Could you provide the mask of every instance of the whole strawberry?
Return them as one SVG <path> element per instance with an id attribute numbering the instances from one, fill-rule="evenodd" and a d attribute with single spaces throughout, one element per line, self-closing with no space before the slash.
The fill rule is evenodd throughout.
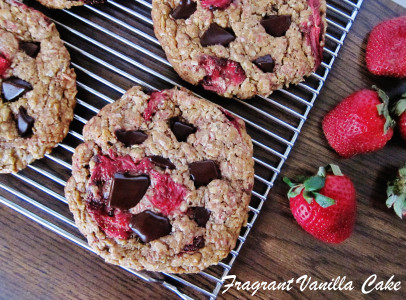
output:
<path id="1" fill-rule="evenodd" d="M 318 239 L 328 243 L 332 243 L 336 244 L 342 242 L 350 236 L 354 227 L 356 216 L 356 194 L 355 189 L 350 179 L 342 174 L 338 166 L 334 165 L 330 165 L 332 173 L 326 174 L 326 169 L 321 167 L 317 175 L 306 179 L 301 184 L 292 183 L 286 176 L 283 180 L 291 187 L 288 193 L 288 197 L 290 200 L 290 206 L 293 216 L 301 227 Z"/>
<path id="2" fill-rule="evenodd" d="M 322 124 L 323 130 L 329 144 L 337 153 L 343 157 L 348 158 L 357 154 L 371 152 L 381 149 L 390 140 L 393 135 L 393 130 L 394 122 L 389 115 L 388 106 L 388 98 L 383 91 L 363 90 L 354 93 L 347 97 L 325 116 Z"/>
<path id="3" fill-rule="evenodd" d="M 406 77 L 406 16 L 402 16 L 397 18 L 385 21 L 374 27 L 370 34 L 367 45 L 366 54 L 366 61 L 368 70 L 375 75 L 381 75 L 397 77 Z"/>
<path id="4" fill-rule="evenodd" d="M 387 193 L 388 198 L 386 204 L 388 208 L 393 207 L 397 215 L 401 218 L 406 215 L 406 163 L 398 171 L 396 179 L 392 182 L 388 182 Z"/>

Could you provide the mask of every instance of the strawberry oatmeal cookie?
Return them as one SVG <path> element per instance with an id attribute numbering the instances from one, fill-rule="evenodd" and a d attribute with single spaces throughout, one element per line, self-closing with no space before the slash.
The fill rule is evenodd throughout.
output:
<path id="1" fill-rule="evenodd" d="M 82 6 L 86 4 L 97 4 L 102 3 L 105 1 L 103 0 L 76 0 L 78 1 L 72 0 L 36 0 L 39 2 L 43 5 L 49 8 L 58 9 L 62 9 L 66 8 L 69 9 L 76 6 Z"/>
<path id="2" fill-rule="evenodd" d="M 68 133 L 69 125 L 73 118 L 76 90 L 76 76 L 73 70 L 69 67 L 70 57 L 60 38 L 55 25 L 43 14 L 20 3 L 12 0 L 0 0 L 0 79 L 1 91 L 0 114 L 0 173 L 16 172 L 35 160 L 41 158 L 60 142 Z"/>
<path id="3" fill-rule="evenodd" d="M 244 122 L 216 105 L 194 96 L 186 90 L 173 89 L 149 94 L 142 92 L 140 87 L 133 87 L 119 100 L 103 108 L 100 113 L 89 121 L 84 128 L 83 133 L 85 142 L 77 147 L 73 156 L 73 171 L 65 190 L 66 197 L 79 229 L 87 238 L 89 243 L 107 262 L 139 270 L 161 271 L 178 273 L 197 272 L 223 259 L 235 246 L 241 227 L 246 221 L 254 177 L 251 140 L 246 132 Z"/>
<path id="4" fill-rule="evenodd" d="M 242 99 L 250 98 L 256 95 L 268 96 L 274 90 L 302 81 L 304 76 L 310 75 L 321 64 L 326 28 L 326 0 L 272 0 L 268 1 L 226 0 L 153 0 L 152 15 L 155 33 L 175 71 L 185 80 L 195 85 L 200 84 L 205 88 L 226 97 L 236 96 Z"/>

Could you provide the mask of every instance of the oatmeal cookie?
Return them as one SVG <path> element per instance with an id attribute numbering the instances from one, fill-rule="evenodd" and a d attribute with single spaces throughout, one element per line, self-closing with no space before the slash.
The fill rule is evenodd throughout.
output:
<path id="1" fill-rule="evenodd" d="M 20 3 L 12 0 L 0 0 L 0 81 L 1 91 L 0 114 L 0 173 L 16 172 L 34 160 L 41 158 L 60 142 L 68 133 L 69 125 L 73 118 L 73 109 L 75 104 L 76 86 L 76 76 L 73 70 L 69 68 L 70 57 L 60 38 L 55 25 L 43 14 Z"/>
<path id="2" fill-rule="evenodd" d="M 237 96 L 243 100 L 258 95 L 267 96 L 274 90 L 302 81 L 304 76 L 310 75 L 321 64 L 326 28 L 326 0 L 262 0 L 258 1 L 236 0 L 153 0 L 152 13 L 155 33 L 175 71 L 185 80 L 195 85 L 200 84 L 206 89 L 227 97 Z"/>
<path id="3" fill-rule="evenodd" d="M 75 6 L 82 6 L 86 4 L 97 4 L 102 3 L 105 1 L 103 0 L 81 0 L 77 1 L 73 0 L 36 0 L 39 2 L 43 5 L 49 8 L 58 9 L 62 9 L 67 8 L 67 9 L 71 8 Z"/>
<path id="4" fill-rule="evenodd" d="M 119 100 L 105 107 L 85 125 L 83 132 L 85 142 L 77 147 L 73 156 L 72 176 L 68 181 L 65 192 L 69 207 L 81 232 L 86 236 L 91 247 L 108 262 L 139 270 L 161 271 L 178 273 L 197 272 L 223 259 L 235 246 L 241 227 L 246 221 L 254 177 L 251 140 L 246 132 L 244 122 L 230 114 L 217 105 L 196 97 L 186 90 L 173 89 L 145 94 L 140 87 L 133 87 Z"/>

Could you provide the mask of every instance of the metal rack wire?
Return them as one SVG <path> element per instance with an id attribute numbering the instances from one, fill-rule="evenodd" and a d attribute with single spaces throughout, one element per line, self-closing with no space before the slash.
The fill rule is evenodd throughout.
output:
<path id="1" fill-rule="evenodd" d="M 69 212 L 63 190 L 71 171 L 71 157 L 75 147 L 83 141 L 81 133 L 83 125 L 106 104 L 112 102 L 134 84 L 138 84 L 152 90 L 172 87 L 174 85 L 187 87 L 199 95 L 221 105 L 243 119 L 246 123 L 248 133 L 253 137 L 255 168 L 255 183 L 250 206 L 250 215 L 247 225 L 242 229 L 236 246 L 227 258 L 197 275 L 175 275 L 163 273 L 139 272 L 127 269 L 127 271 L 146 281 L 160 283 L 183 299 L 191 299 L 204 296 L 212 299 L 216 298 L 223 284 L 222 278 L 228 274 L 253 226 L 270 191 L 299 134 L 311 108 L 319 93 L 362 4 L 363 0 L 327 0 L 327 18 L 328 23 L 326 43 L 322 65 L 305 82 L 276 92 L 269 97 L 258 97 L 249 101 L 228 101 L 203 90 L 181 81 L 171 67 L 153 34 L 152 22 L 150 16 L 151 2 L 142 0 L 107 0 L 104 5 L 90 6 L 59 11 L 46 9 L 32 0 L 25 1 L 25 3 L 42 11 L 54 20 L 72 57 L 72 65 L 75 69 L 78 77 L 78 88 L 77 105 L 74 118 L 67 138 L 50 154 L 16 174 L 0 176 L 0 202 L 59 235 L 88 250 L 93 252 L 78 231 Z"/>

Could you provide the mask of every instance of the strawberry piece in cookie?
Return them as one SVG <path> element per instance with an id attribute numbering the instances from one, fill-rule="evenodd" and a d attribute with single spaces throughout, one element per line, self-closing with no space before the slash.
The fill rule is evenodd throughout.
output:
<path id="1" fill-rule="evenodd" d="M 4 74 L 5 71 L 9 68 L 10 64 L 10 62 L 4 57 L 0 55 L 0 76 Z"/>
<path id="2" fill-rule="evenodd" d="M 160 91 L 161 92 L 152 92 L 150 96 L 150 101 L 149 99 L 147 107 L 145 110 L 143 114 L 145 120 L 149 121 L 157 109 L 160 103 L 165 99 L 165 95 L 164 93 Z"/>
<path id="3" fill-rule="evenodd" d="M 224 9 L 228 7 L 232 1 L 230 0 L 202 0 L 201 3 L 202 7 L 204 8 L 213 10 L 214 9 Z"/>
<path id="4" fill-rule="evenodd" d="M 234 61 L 222 58 L 219 58 L 211 56 L 203 56 L 200 61 L 200 66 L 206 70 L 206 75 L 203 79 L 202 83 L 203 87 L 207 90 L 214 91 L 218 93 L 224 93 L 229 86 L 237 86 L 241 84 L 246 78 L 245 73 L 240 64 Z"/>
<path id="5" fill-rule="evenodd" d="M 308 4 L 312 10 L 312 14 L 308 22 L 301 25 L 301 31 L 305 33 L 307 42 L 310 46 L 315 59 L 315 65 L 314 69 L 317 69 L 321 62 L 323 57 L 323 43 L 321 43 L 324 36 L 324 25 L 322 21 L 320 7 L 320 0 L 307 0 Z"/>
<path id="6" fill-rule="evenodd" d="M 114 211 L 108 211 L 106 207 L 95 202 L 87 202 L 87 208 L 88 212 L 98 225 L 108 236 L 121 239 L 127 239 L 131 237 L 132 231 L 129 225 L 131 220 L 132 214 L 124 212 Z"/>

